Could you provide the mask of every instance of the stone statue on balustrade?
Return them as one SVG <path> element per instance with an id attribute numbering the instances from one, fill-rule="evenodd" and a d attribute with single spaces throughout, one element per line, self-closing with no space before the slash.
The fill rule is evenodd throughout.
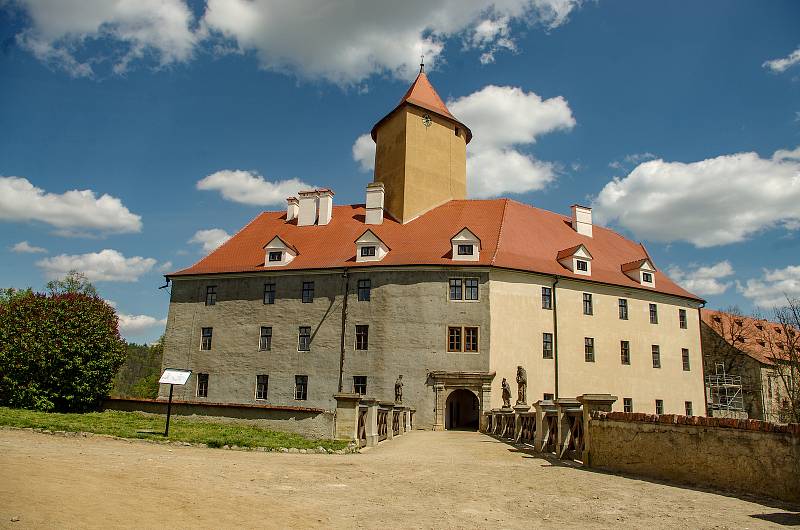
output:
<path id="1" fill-rule="evenodd" d="M 511 408 L 510 402 L 511 396 L 511 389 L 509 384 L 505 378 L 503 378 L 501 383 L 502 391 L 503 408 Z"/>
<path id="2" fill-rule="evenodd" d="M 527 377 L 526 370 L 522 366 L 518 366 L 517 369 L 516 381 L 518 386 L 518 398 L 516 404 L 519 405 L 523 405 L 527 404 L 526 401 Z"/>
<path id="3" fill-rule="evenodd" d="M 398 379 L 396 380 L 394 388 L 395 392 L 395 403 L 402 403 L 403 393 L 403 376 L 399 375 Z"/>

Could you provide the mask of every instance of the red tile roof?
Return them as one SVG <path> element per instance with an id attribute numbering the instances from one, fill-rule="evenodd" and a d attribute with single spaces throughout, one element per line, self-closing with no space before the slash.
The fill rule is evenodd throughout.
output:
<path id="1" fill-rule="evenodd" d="M 472 133 L 470 129 L 451 114 L 449 110 L 429 81 L 425 73 L 421 71 L 415 80 L 401 99 L 398 105 L 382 119 L 378 121 L 372 129 L 371 134 L 373 140 L 377 140 L 377 127 L 384 121 L 405 104 L 410 104 L 421 108 L 453 121 L 465 130 L 467 144 L 472 140 Z"/>
<path id="2" fill-rule="evenodd" d="M 787 339 L 779 324 L 771 321 L 739 315 L 717 310 L 701 309 L 701 317 L 703 322 L 711 328 L 730 345 L 763 364 L 773 365 L 775 358 L 789 360 L 789 353 L 781 350 L 778 345 L 781 344 L 786 345 Z M 743 341 L 735 339 L 744 339 Z"/>
<path id="3" fill-rule="evenodd" d="M 168 275 L 172 277 L 189 275 L 284 270 L 422 265 L 490 266 L 549 274 L 659 292 L 697 300 L 701 299 L 678 286 L 661 272 L 656 272 L 656 289 L 643 287 L 621 271 L 621 264 L 644 258 L 642 247 L 611 230 L 598 226 L 593 227 L 593 237 L 580 235 L 571 228 L 570 218 L 508 199 L 488 200 L 452 200 L 403 225 L 386 216 L 382 225 L 364 225 L 365 205 L 335 206 L 330 224 L 298 227 L 295 221 L 285 222 L 285 212 L 263 212 L 220 247 L 191 267 Z M 368 228 L 392 249 L 382 261 L 356 263 L 354 241 Z M 574 274 L 560 264 L 557 259 L 558 250 L 583 243 L 593 256 L 591 277 Z M 465 226 L 482 241 L 478 261 L 452 261 L 451 237 Z M 276 235 L 296 248 L 299 254 L 286 266 L 265 267 L 264 245 Z"/>

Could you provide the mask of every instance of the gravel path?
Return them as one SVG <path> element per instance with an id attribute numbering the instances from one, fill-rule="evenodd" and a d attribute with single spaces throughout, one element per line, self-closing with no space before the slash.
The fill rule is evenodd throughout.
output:
<path id="1" fill-rule="evenodd" d="M 785 505 L 757 499 L 744 500 L 717 494 L 589 471 L 519 451 L 486 435 L 464 432 L 414 432 L 356 455 L 300 455 L 168 446 L 95 437 L 88 438 L 62 437 L 19 430 L 0 429 L 0 528 L 204 527 L 209 528 L 259 527 L 276 528 L 553 528 L 558 527 L 653 528 L 749 528 L 800 525 L 800 515 Z"/>

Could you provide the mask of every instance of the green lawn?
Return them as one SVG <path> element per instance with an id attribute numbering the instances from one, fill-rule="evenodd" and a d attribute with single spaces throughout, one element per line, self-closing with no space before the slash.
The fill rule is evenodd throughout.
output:
<path id="1" fill-rule="evenodd" d="M 118 436 L 118 437 L 163 440 L 163 434 L 150 434 L 137 432 L 145 429 L 163 433 L 165 417 L 134 412 L 109 411 L 79 414 L 73 413 L 48 413 L 28 410 L 0 407 L 0 425 L 27 428 L 39 428 L 54 431 L 79 431 Z M 347 442 L 331 440 L 317 440 L 305 438 L 299 435 L 268 430 L 246 425 L 185 418 L 173 416 L 170 422 L 169 440 L 206 444 L 211 447 L 221 447 L 225 445 L 244 447 L 288 448 L 309 449 L 320 447 L 333 450 L 343 449 L 347 446 Z"/>

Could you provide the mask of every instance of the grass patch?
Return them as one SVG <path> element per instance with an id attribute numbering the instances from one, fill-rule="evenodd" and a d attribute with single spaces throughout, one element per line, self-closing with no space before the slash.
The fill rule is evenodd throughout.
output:
<path id="1" fill-rule="evenodd" d="M 137 432 L 144 430 L 163 432 L 165 420 L 164 416 L 132 412 L 108 411 L 78 414 L 74 413 L 48 413 L 28 410 L 0 407 L 0 425 L 27 428 L 39 428 L 54 431 L 88 432 L 128 438 L 163 440 L 162 434 L 152 434 Z M 320 447 L 331 450 L 344 449 L 348 442 L 324 439 L 311 439 L 295 434 L 268 430 L 248 425 L 201 419 L 193 419 L 171 416 L 169 440 L 206 444 L 210 447 L 221 447 L 225 445 L 244 447 L 288 448 L 309 449 Z"/>

